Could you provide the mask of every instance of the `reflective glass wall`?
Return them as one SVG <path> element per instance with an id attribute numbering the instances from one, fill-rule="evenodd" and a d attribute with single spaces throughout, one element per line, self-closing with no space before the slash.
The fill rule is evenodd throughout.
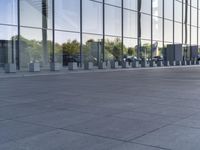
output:
<path id="1" fill-rule="evenodd" d="M 3 67 L 4 69 L 5 64 L 10 63 L 16 63 L 16 49 L 18 30 L 18 19 L 17 15 L 18 13 L 17 4 L 18 6 L 17 0 L 1 0 L 0 3 L 0 12 L 1 10 L 0 17 L 0 71 Z"/>
<path id="2" fill-rule="evenodd" d="M 181 44 L 186 47 L 195 45 L 199 45 L 200 41 L 199 35 L 200 31 L 200 12 L 199 8 L 200 0 L 0 0 L 0 11 L 4 12 L 0 14 L 0 68 L 4 67 L 6 63 L 15 63 L 20 70 L 27 70 L 29 62 L 39 62 L 42 69 L 49 69 L 50 62 L 58 62 L 64 67 L 68 66 L 69 62 L 77 62 L 81 68 L 85 62 L 91 61 L 97 66 L 102 61 L 110 61 L 114 60 L 119 62 L 124 61 L 130 61 L 134 59 L 139 60 L 163 59 L 167 45 L 172 44 Z"/>

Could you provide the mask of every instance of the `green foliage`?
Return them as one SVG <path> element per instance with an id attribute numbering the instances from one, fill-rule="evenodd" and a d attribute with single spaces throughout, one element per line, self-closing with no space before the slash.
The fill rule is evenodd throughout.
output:
<path id="1" fill-rule="evenodd" d="M 142 46 L 141 57 L 144 58 L 149 58 L 151 55 L 151 44 L 149 43 L 144 43 Z"/>
<path id="2" fill-rule="evenodd" d="M 127 54 L 130 56 L 136 56 L 136 49 L 132 47 L 129 47 L 127 51 Z"/>
<path id="3" fill-rule="evenodd" d="M 119 38 L 115 38 L 117 39 L 114 39 L 114 41 L 110 41 L 109 39 L 106 39 L 105 44 L 105 49 L 107 52 L 107 59 L 111 59 L 120 60 L 121 55 L 122 53 L 122 49 L 121 51 L 122 47 L 122 43 L 120 39 Z"/>
<path id="4" fill-rule="evenodd" d="M 80 44 L 77 40 L 73 40 L 73 41 L 68 40 L 67 43 L 63 43 L 62 46 L 63 53 L 70 55 L 77 55 L 80 51 Z"/>

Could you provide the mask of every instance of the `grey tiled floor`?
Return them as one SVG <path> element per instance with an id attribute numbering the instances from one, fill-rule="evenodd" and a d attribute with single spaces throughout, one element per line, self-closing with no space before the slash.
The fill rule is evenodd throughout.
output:
<path id="1" fill-rule="evenodd" d="M 72 73 L 36 76 L 31 76 L 22 77 L 18 76 L 10 78 L 0 77 L 0 150 L 200 150 L 200 67 L 194 67 L 188 68 L 182 67 L 180 68 L 153 69 L 131 70 L 108 72 L 92 72 Z"/>

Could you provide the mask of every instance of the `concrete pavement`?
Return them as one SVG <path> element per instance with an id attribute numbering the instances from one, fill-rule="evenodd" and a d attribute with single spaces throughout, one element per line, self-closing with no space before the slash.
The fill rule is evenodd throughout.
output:
<path id="1" fill-rule="evenodd" d="M 106 72 L 95 72 L 73 73 L 62 74 L 29 76 L 23 77 L 18 76 L 10 78 L 0 78 L 0 150 L 200 150 L 200 144 L 200 67 L 175 67 L 177 68 L 154 69 L 143 69 Z"/>

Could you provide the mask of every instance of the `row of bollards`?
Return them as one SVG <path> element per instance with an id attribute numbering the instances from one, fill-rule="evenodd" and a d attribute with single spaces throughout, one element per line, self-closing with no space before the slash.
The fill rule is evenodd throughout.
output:
<path id="1" fill-rule="evenodd" d="M 195 65 L 199 65 L 200 63 L 199 61 L 166 61 L 138 61 L 126 62 L 122 62 L 120 65 L 118 61 L 110 61 L 112 62 L 106 61 L 108 62 L 100 62 L 98 66 L 96 67 L 93 66 L 95 65 L 91 62 L 89 62 L 85 63 L 83 68 L 86 70 L 91 70 L 95 68 L 102 69 L 112 69 L 129 68 L 139 68 L 156 67 L 162 67 L 179 66 L 184 66 Z M 79 68 L 76 62 L 71 62 L 70 64 L 69 62 L 68 69 L 71 70 L 78 70 Z"/>
<path id="2" fill-rule="evenodd" d="M 124 61 L 120 63 L 117 61 L 113 61 L 101 62 L 97 65 L 99 66 L 95 66 L 93 62 L 90 62 L 84 63 L 83 67 L 78 67 L 78 63 L 76 62 L 72 62 L 68 63 L 68 70 L 78 70 L 82 69 L 86 70 L 101 69 L 112 69 L 131 68 L 138 68 L 157 67 L 161 67 L 178 66 L 182 66 L 199 65 L 200 63 L 200 61 L 196 60 L 197 61 L 186 60 L 188 61 L 134 61 L 130 62 Z M 40 63 L 30 63 L 28 67 L 29 68 L 29 72 L 40 72 Z M 16 65 L 14 64 L 6 64 L 5 67 L 5 72 L 8 73 L 15 73 L 16 71 Z M 61 64 L 57 63 L 51 63 L 50 66 L 50 71 L 58 71 L 62 69 Z"/>

